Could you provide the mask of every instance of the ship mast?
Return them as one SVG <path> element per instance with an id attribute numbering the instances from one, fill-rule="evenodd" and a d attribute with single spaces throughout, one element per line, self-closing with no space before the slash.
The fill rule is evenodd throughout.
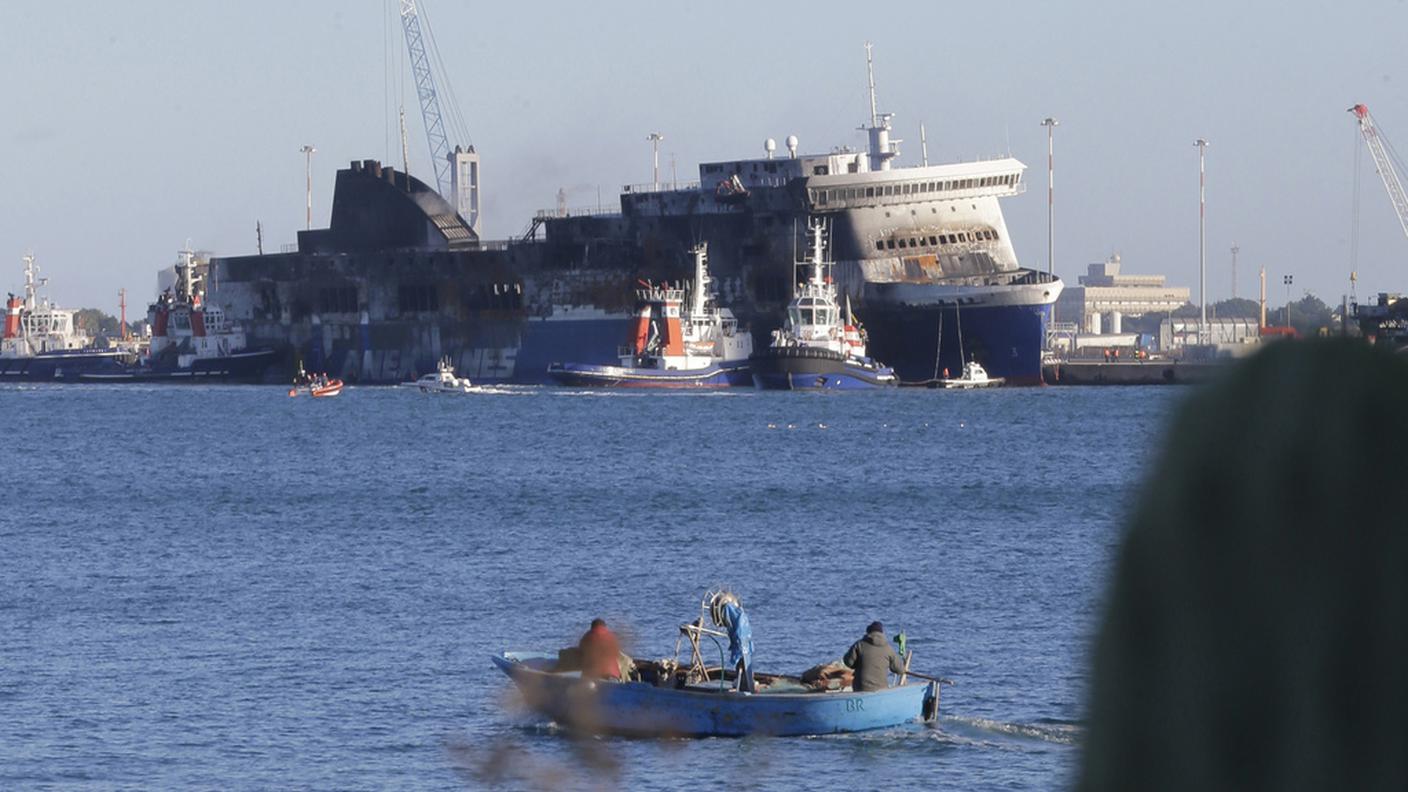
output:
<path id="1" fill-rule="evenodd" d="M 34 311 L 38 306 L 37 289 L 44 281 L 40 278 L 37 282 L 36 275 L 40 268 L 35 263 L 35 258 L 32 253 L 27 253 L 22 259 L 25 265 L 25 274 L 26 278 L 25 289 L 25 306 L 27 310 Z"/>
<path id="2" fill-rule="evenodd" d="M 871 119 L 870 123 L 871 127 L 877 127 L 879 122 L 877 108 L 876 94 L 873 70 L 872 43 L 867 41 L 865 45 L 867 60 L 867 65 Z"/>
<path id="3" fill-rule="evenodd" d="M 819 287 L 825 284 L 823 269 L 825 265 L 825 222 L 820 219 L 813 218 L 809 222 L 811 273 L 808 280 L 810 285 Z"/>
<path id="4" fill-rule="evenodd" d="M 898 155 L 897 144 L 903 141 L 890 139 L 892 113 L 879 113 L 877 104 L 873 68 L 872 45 L 869 41 L 865 43 L 871 117 L 869 125 L 860 128 L 868 133 L 869 141 L 868 155 L 871 171 L 886 171 L 890 169 L 890 161 Z"/>
<path id="5" fill-rule="evenodd" d="M 707 242 L 702 242 L 693 249 L 695 261 L 694 291 L 691 302 L 691 309 L 693 317 L 703 317 L 707 301 L 708 287 L 710 279 L 707 273 L 706 261 L 707 255 Z"/>

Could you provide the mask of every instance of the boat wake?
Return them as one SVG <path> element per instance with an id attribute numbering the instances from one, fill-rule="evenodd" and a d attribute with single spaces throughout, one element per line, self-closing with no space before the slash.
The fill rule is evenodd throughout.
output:
<path id="1" fill-rule="evenodd" d="M 1003 722 L 990 719 L 956 716 L 940 717 L 941 727 L 955 735 L 982 740 L 993 736 L 1063 745 L 1079 745 L 1083 736 L 1083 727 L 1077 723 L 1044 718 L 1036 723 L 1028 724 Z"/>

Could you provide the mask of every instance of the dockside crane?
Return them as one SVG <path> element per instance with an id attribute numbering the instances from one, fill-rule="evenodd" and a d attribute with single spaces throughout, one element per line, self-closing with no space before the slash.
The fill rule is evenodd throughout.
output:
<path id="1" fill-rule="evenodd" d="M 1362 135 L 1393 206 L 1405 236 L 1408 236 L 1408 198 L 1394 162 L 1397 158 L 1391 146 L 1381 133 L 1366 105 L 1358 103 L 1348 110 L 1355 115 Z"/>
<path id="2" fill-rule="evenodd" d="M 421 18 L 415 0 L 400 0 L 400 15 L 418 98 L 438 191 L 450 201 L 478 237 L 480 229 L 479 158 L 471 144 L 467 149 L 457 145 L 451 150 L 431 59 L 427 51 Z M 432 50 L 435 40 L 431 34 Z"/>

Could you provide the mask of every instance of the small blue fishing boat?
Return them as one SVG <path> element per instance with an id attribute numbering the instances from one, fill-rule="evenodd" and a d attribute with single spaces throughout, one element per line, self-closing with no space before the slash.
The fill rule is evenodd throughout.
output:
<path id="1" fill-rule="evenodd" d="M 630 682 L 584 678 L 578 670 L 561 671 L 557 654 L 507 651 L 491 660 L 517 684 L 529 709 L 560 724 L 592 733 L 655 737 L 745 736 L 750 735 L 799 736 L 844 733 L 886 728 L 912 722 L 934 722 L 939 708 L 939 682 L 909 683 L 879 691 L 857 692 L 847 689 L 816 689 L 796 677 L 756 674 L 757 693 L 739 693 L 730 683 L 730 673 L 710 668 L 706 679 L 697 679 L 672 663 L 636 659 Z"/>

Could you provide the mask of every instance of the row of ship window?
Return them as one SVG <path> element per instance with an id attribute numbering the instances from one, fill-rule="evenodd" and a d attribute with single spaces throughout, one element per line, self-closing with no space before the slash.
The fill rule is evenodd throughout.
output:
<path id="1" fill-rule="evenodd" d="M 462 289 L 459 294 L 461 307 L 470 310 L 517 310 L 523 308 L 522 283 L 482 283 Z M 439 288 L 431 284 L 399 284 L 397 294 L 397 308 L 400 313 L 433 312 L 441 310 L 442 304 Z M 321 288 L 316 302 L 318 313 L 332 313 L 355 314 L 364 308 L 359 301 L 359 292 L 355 286 Z"/>
<path id="2" fill-rule="evenodd" d="M 903 238 L 894 238 L 875 240 L 876 251 L 924 247 L 926 245 L 931 246 L 989 240 L 995 241 L 999 238 L 996 231 L 984 229 L 972 232 L 960 232 L 952 234 L 941 234 Z"/>
<path id="3" fill-rule="evenodd" d="M 823 205 L 831 201 L 843 201 L 900 195 L 915 195 L 996 186 L 1013 186 L 1018 182 L 1019 174 L 1014 173 L 1002 175 L 969 179 L 919 182 L 861 187 L 851 187 L 814 190 L 816 202 Z"/>

